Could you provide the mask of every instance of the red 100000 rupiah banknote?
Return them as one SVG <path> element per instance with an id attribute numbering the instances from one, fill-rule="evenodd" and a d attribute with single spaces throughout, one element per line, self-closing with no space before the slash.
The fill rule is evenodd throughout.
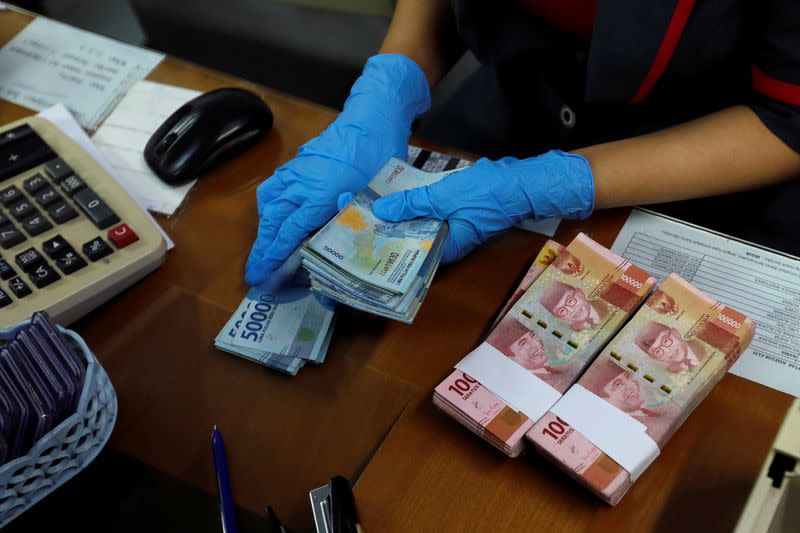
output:
<path id="1" fill-rule="evenodd" d="M 647 444 L 651 441 L 656 454 L 748 346 L 756 329 L 753 321 L 740 313 L 708 297 L 673 273 L 652 295 L 631 320 L 607 346 L 574 386 L 576 394 L 593 405 L 572 404 L 585 409 L 571 409 L 573 420 L 560 409 L 560 403 L 569 403 L 570 391 L 534 426 L 527 436 L 539 450 L 612 506 L 619 501 L 635 480 L 631 473 L 619 464 L 637 453 L 623 450 L 625 443 L 608 442 L 616 430 L 613 422 L 604 427 L 596 413 L 607 407 L 593 403 L 599 401 L 614 407 L 610 420 L 620 415 L 638 422 L 646 436 L 637 436 L 635 440 Z M 632 469 L 638 475 L 650 462 L 634 464 Z M 588 410 L 595 415 L 595 420 L 582 420 Z"/>

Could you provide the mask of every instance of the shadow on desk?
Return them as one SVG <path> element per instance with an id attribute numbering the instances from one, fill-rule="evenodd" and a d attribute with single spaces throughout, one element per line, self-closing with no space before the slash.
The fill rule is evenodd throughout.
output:
<path id="1" fill-rule="evenodd" d="M 218 495 L 201 490 L 146 465 L 108 447 L 82 472 L 6 527 L 3 533 L 17 533 L 37 531 L 80 531 L 87 533 L 113 531 L 117 533 L 166 532 L 184 531 L 217 533 L 221 530 Z M 264 532 L 266 522 L 263 515 L 239 509 L 237 513 L 239 532 Z"/>

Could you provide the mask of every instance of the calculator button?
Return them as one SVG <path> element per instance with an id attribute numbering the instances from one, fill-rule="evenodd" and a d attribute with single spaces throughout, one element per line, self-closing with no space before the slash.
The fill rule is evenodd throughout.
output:
<path id="1" fill-rule="evenodd" d="M 0 246 L 5 249 L 10 248 L 26 240 L 26 237 L 12 225 L 8 225 L 0 227 Z"/>
<path id="2" fill-rule="evenodd" d="M 82 258 L 73 250 L 69 250 L 66 254 L 64 254 L 55 261 L 61 271 L 65 274 L 68 275 L 87 266 L 86 261 Z"/>
<path id="3" fill-rule="evenodd" d="M 41 214 L 37 213 L 37 214 L 22 221 L 22 228 L 31 236 L 36 236 L 52 228 L 52 224 Z"/>
<path id="4" fill-rule="evenodd" d="M 9 286 L 14 294 L 19 298 L 23 298 L 28 295 L 32 292 L 28 285 L 20 278 L 17 277 L 9 281 Z"/>
<path id="5" fill-rule="evenodd" d="M 45 263 L 42 263 L 33 270 L 28 272 L 28 276 L 37 288 L 43 288 L 60 279 L 60 275 L 49 265 Z"/>
<path id="6" fill-rule="evenodd" d="M 23 181 L 23 186 L 29 194 L 33 194 L 40 190 L 49 184 L 42 174 L 38 173 L 28 178 Z"/>
<path id="7" fill-rule="evenodd" d="M 20 190 L 15 186 L 10 186 L 0 191 L 0 201 L 3 205 L 7 207 L 16 202 L 24 198 L 24 196 Z"/>
<path id="8" fill-rule="evenodd" d="M 6 260 L 0 259 L 0 279 L 5 280 L 15 276 L 15 272 L 11 266 L 10 266 Z"/>
<path id="9" fill-rule="evenodd" d="M 96 238 L 86 243 L 82 247 L 83 253 L 93 262 L 97 261 L 102 258 L 112 253 L 114 251 L 99 237 Z"/>
<path id="10" fill-rule="evenodd" d="M 50 159 L 55 155 L 51 148 L 35 133 L 31 133 L 23 138 L 13 142 L 9 142 L 4 146 L 0 146 L 0 180 L 3 180 L 30 169 Z"/>
<path id="11" fill-rule="evenodd" d="M 74 196 L 77 192 L 85 188 L 86 184 L 83 179 L 76 175 L 72 175 L 61 181 L 61 187 L 64 193 L 70 196 Z"/>
<path id="12" fill-rule="evenodd" d="M 6 307 L 8 305 L 12 303 L 12 299 L 10 297 L 6 292 L 1 289 L 0 290 L 0 308 Z"/>
<path id="13" fill-rule="evenodd" d="M 28 124 L 24 124 L 0 134 L 0 147 L 8 145 L 21 140 L 34 134 L 32 129 Z"/>
<path id="14" fill-rule="evenodd" d="M 1 227 L 9 223 L 10 223 L 10 219 L 4 214 L 1 211 L 0 213 L 0 227 Z"/>
<path id="15" fill-rule="evenodd" d="M 11 206 L 9 209 L 11 213 L 18 221 L 37 212 L 36 209 L 28 200 L 23 200 Z"/>
<path id="16" fill-rule="evenodd" d="M 120 221 L 119 217 L 110 208 L 93 190 L 86 188 L 74 195 L 74 199 L 82 210 L 99 229 L 104 229 Z"/>
<path id="17" fill-rule="evenodd" d="M 78 216 L 78 213 L 70 205 L 63 201 L 48 208 L 48 213 L 53 220 L 58 224 L 62 224 Z"/>
<path id="18" fill-rule="evenodd" d="M 41 264 L 45 261 L 42 255 L 34 248 L 32 247 L 16 255 L 15 259 L 17 264 L 22 270 L 27 272 L 32 270 Z"/>
<path id="19" fill-rule="evenodd" d="M 46 163 L 44 169 L 47 175 L 54 181 L 59 181 L 73 173 L 72 169 L 60 158 L 56 158 Z"/>
<path id="20" fill-rule="evenodd" d="M 54 259 L 73 249 L 68 242 L 60 235 L 56 235 L 56 236 L 43 242 L 42 245 L 42 249 L 49 258 Z"/>
<path id="21" fill-rule="evenodd" d="M 36 194 L 35 199 L 36 202 L 43 207 L 47 207 L 61 200 L 61 196 L 51 187 L 49 186 L 45 189 Z"/>
<path id="22" fill-rule="evenodd" d="M 139 240 L 138 235 L 125 224 L 120 224 L 120 225 L 109 230 L 108 235 L 109 240 L 119 249 L 123 248 Z"/>

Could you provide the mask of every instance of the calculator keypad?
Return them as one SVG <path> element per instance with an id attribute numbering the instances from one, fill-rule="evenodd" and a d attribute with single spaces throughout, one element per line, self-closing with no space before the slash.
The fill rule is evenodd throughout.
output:
<path id="1" fill-rule="evenodd" d="M 84 213 L 99 229 L 104 229 L 120 221 L 120 219 L 102 199 L 91 189 L 85 188 L 75 194 L 73 198 Z"/>
<path id="2" fill-rule="evenodd" d="M 23 298 L 28 295 L 29 295 L 33 292 L 28 285 L 19 277 L 15 277 L 9 281 L 9 286 L 12 291 L 16 296 L 18 298 Z"/>
<path id="3" fill-rule="evenodd" d="M 56 259 L 56 263 L 58 267 L 64 274 L 69 275 L 87 266 L 87 262 L 76 252 L 74 250 L 70 250 Z"/>
<path id="4" fill-rule="evenodd" d="M 9 279 L 16 274 L 13 268 L 4 260 L 0 258 L 0 279 L 5 280 Z"/>
<path id="5" fill-rule="evenodd" d="M 36 236 L 52 228 L 52 224 L 42 215 L 37 213 L 38 214 L 25 219 L 22 224 L 23 229 L 31 236 Z"/>
<path id="6" fill-rule="evenodd" d="M 62 224 L 77 217 L 78 215 L 77 211 L 66 202 L 62 201 L 48 208 L 48 215 L 58 224 Z"/>
<path id="7" fill-rule="evenodd" d="M 10 297 L 6 292 L 1 289 L 0 290 L 0 308 L 5 307 L 13 302 L 12 301 Z"/>
<path id="8" fill-rule="evenodd" d="M 33 270 L 28 272 L 28 276 L 37 288 L 43 288 L 60 279 L 60 275 L 52 267 L 46 263 L 42 263 Z"/>
<path id="9" fill-rule="evenodd" d="M 15 227 L 10 223 L 0 227 L 0 246 L 4 249 L 8 249 L 27 240 L 24 235 Z"/>
<path id="10" fill-rule="evenodd" d="M 19 221 L 24 218 L 35 213 L 36 209 L 31 203 L 26 200 L 22 200 L 9 207 L 10 212 L 15 219 Z"/>
<path id="11" fill-rule="evenodd" d="M 44 163 L 44 169 L 18 182 L 0 188 L 0 247 L 7 250 L 57 227 L 84 216 L 97 228 L 103 230 L 108 229 L 108 239 L 118 249 L 128 246 L 139 239 L 135 232 L 121 220 L 108 203 L 79 175 L 61 159 L 57 157 L 41 138 L 27 124 L 0 134 L 0 181 Z M 113 253 L 114 249 L 99 235 L 76 250 L 63 235 L 58 234 L 39 243 L 32 241 L 32 245 L 0 260 L 0 307 L 8 305 L 33 293 L 34 288 L 41 289 L 79 271 Z"/>
<path id="12" fill-rule="evenodd" d="M 61 200 L 61 197 L 52 187 L 48 186 L 41 190 L 35 195 L 35 199 L 36 203 L 43 207 L 47 207 Z"/>
<path id="13" fill-rule="evenodd" d="M 0 128 L 0 164 L 0 288 L 1 294 L 0 327 L 8 327 L 28 317 L 35 310 L 49 310 L 57 320 L 72 321 L 126 286 L 126 281 L 139 278 L 157 266 L 164 258 L 165 246 L 154 227 L 125 192 L 91 157 L 54 126 L 43 119 L 32 117 Z"/>
<path id="14" fill-rule="evenodd" d="M 23 181 L 23 186 L 29 194 L 34 194 L 43 188 L 49 185 L 45 177 L 38 173 Z"/>
<path id="15" fill-rule="evenodd" d="M 8 207 L 24 197 L 21 191 L 15 186 L 11 186 L 0 190 L 0 201 L 4 206 Z"/>
<path id="16" fill-rule="evenodd" d="M 102 238 L 96 236 L 96 238 L 84 244 L 82 248 L 84 253 L 91 261 L 95 262 L 107 256 L 113 252 L 112 248 L 105 243 Z"/>

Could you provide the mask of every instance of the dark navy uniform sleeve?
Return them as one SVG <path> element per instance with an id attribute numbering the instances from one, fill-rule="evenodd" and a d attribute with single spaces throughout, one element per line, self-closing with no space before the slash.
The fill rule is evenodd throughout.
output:
<path id="1" fill-rule="evenodd" d="M 800 3 L 796 0 L 773 0 L 766 2 L 759 2 L 761 25 L 756 31 L 751 70 L 752 77 L 753 95 L 750 106 L 764 124 L 777 136 L 796 151 L 800 153 Z"/>

